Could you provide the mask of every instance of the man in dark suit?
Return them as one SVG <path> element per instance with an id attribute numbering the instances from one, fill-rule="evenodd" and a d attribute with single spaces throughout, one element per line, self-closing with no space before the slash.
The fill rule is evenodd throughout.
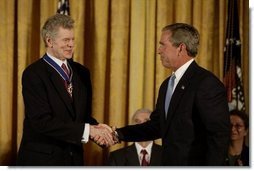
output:
<path id="1" fill-rule="evenodd" d="M 156 144 L 152 141 L 145 141 L 141 142 L 136 142 L 133 144 L 124 148 L 119 149 L 110 153 L 109 156 L 108 161 L 108 165 L 113 166 L 158 166 L 160 165 L 161 157 L 161 153 L 162 149 L 160 145 Z M 138 109 L 134 114 L 132 118 L 132 123 L 135 124 L 141 124 L 150 120 L 150 116 L 151 112 L 149 109 Z"/>
<path id="2" fill-rule="evenodd" d="M 141 141 L 162 138 L 162 158 L 161 165 L 176 166 L 184 166 L 189 165 L 200 166 L 204 165 L 209 166 L 217 166 L 222 165 L 226 155 L 229 143 L 230 131 L 230 127 L 229 114 L 226 96 L 226 92 L 224 86 L 221 81 L 210 72 L 198 66 L 194 59 L 198 51 L 199 39 L 199 33 L 193 26 L 182 23 L 177 23 L 163 27 L 160 41 L 160 45 L 158 49 L 163 66 L 167 68 L 171 68 L 173 71 L 172 75 L 163 82 L 160 88 L 157 101 L 156 108 L 152 113 L 148 122 L 139 125 L 129 126 L 117 129 L 115 133 L 121 141 Z"/>
<path id="3" fill-rule="evenodd" d="M 22 82 L 22 90 L 25 107 L 25 116 L 23 130 L 23 135 L 18 154 L 17 165 L 34 165 L 39 166 L 41 165 L 48 166 L 52 165 L 57 166 L 84 165 L 82 143 L 88 142 L 89 138 L 100 136 L 102 142 L 110 142 L 112 137 L 110 128 L 98 126 L 98 122 L 91 116 L 91 109 L 92 91 L 89 71 L 82 65 L 71 60 L 73 55 L 74 41 L 74 37 L 73 26 L 74 22 L 69 16 L 57 14 L 48 19 L 45 23 L 42 29 L 42 36 L 46 46 L 46 53 L 43 57 L 26 68 L 23 73 Z"/>

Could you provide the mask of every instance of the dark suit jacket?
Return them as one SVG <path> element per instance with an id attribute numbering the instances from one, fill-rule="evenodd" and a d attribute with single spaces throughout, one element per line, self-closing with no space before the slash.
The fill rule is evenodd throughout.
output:
<path id="1" fill-rule="evenodd" d="M 57 72 L 48 64 L 42 59 L 39 60 L 27 67 L 23 73 L 22 82 L 22 90 L 25 107 L 25 117 L 24 122 L 23 135 L 17 159 L 17 165 L 55 165 L 59 166 L 68 165 L 83 165 L 83 151 L 81 141 L 85 123 L 97 124 L 96 120 L 90 116 L 91 110 L 92 91 L 91 86 L 90 75 L 88 69 L 77 63 L 72 61 L 68 61 L 73 71 L 73 100 L 68 94 L 65 88 L 63 80 Z"/>
<path id="2" fill-rule="evenodd" d="M 215 165 L 223 165 L 225 157 L 227 153 L 230 133 L 230 129 L 229 114 L 226 96 L 226 92 L 224 86 L 213 74 L 197 65 L 195 61 L 190 64 L 190 65 L 178 83 L 174 91 L 167 114 L 167 120 L 165 117 L 164 105 L 169 77 L 162 84 L 160 88 L 156 106 L 156 108 L 150 116 L 151 120 L 145 123 L 137 125 L 124 127 L 117 130 L 120 140 L 129 141 L 143 141 L 162 138 L 162 145 L 163 149 L 162 154 L 162 165 L 180 166 L 189 165 L 196 165 L 194 166 L 206 165 L 210 166 Z"/>
<path id="3" fill-rule="evenodd" d="M 139 160 L 136 147 L 135 148 L 135 144 L 133 144 L 124 148 L 119 149 L 110 153 L 109 155 L 108 162 L 107 164 L 110 166 L 140 166 Z M 161 153 L 162 149 L 161 146 L 154 143 L 153 143 L 152 147 L 150 163 L 150 166 L 158 166 L 160 165 L 161 157 Z"/>

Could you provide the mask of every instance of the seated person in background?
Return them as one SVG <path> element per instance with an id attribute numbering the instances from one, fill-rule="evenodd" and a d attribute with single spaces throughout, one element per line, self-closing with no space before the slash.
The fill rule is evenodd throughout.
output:
<path id="1" fill-rule="evenodd" d="M 247 114 L 243 112 L 237 110 L 233 110 L 230 112 L 231 132 L 231 136 L 230 143 L 228 151 L 228 155 L 226 159 L 226 165 L 231 166 L 249 166 L 249 149 L 246 145 L 244 139 L 245 141 L 245 138 L 248 133 L 249 126 L 249 122 Z"/>
<path id="2" fill-rule="evenodd" d="M 161 157 L 161 153 L 162 149 L 161 146 L 156 144 L 152 141 L 146 141 L 142 142 L 135 142 L 131 145 L 117 150 L 110 153 L 109 156 L 108 161 L 108 165 L 113 166 L 148 166 L 148 165 L 152 166 L 156 166 L 160 165 Z M 133 124 L 140 124 L 150 120 L 150 117 L 151 111 L 147 109 L 138 109 L 134 114 L 132 118 L 132 119 Z"/>

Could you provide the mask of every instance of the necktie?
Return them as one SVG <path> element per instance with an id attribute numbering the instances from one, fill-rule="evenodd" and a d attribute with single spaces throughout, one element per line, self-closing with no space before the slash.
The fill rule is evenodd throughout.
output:
<path id="1" fill-rule="evenodd" d="M 72 89 L 72 83 L 70 82 L 64 81 L 65 85 L 65 87 L 70 96 L 71 98 L 72 96 L 72 91 L 73 87 Z M 68 77 L 69 78 L 70 77 L 70 73 L 68 69 L 67 70 L 67 66 L 63 63 L 61 66 L 64 71 Z"/>
<path id="2" fill-rule="evenodd" d="M 148 166 L 149 164 L 149 163 L 146 159 L 146 155 L 148 154 L 146 150 L 144 149 L 142 150 L 141 151 L 142 156 L 143 154 L 141 162 L 141 166 Z"/>
<path id="3" fill-rule="evenodd" d="M 165 112 L 167 116 L 167 113 L 170 102 L 173 92 L 174 83 L 176 76 L 175 78 L 175 74 L 172 74 L 169 80 L 167 90 L 165 104 Z"/>
<path id="4" fill-rule="evenodd" d="M 63 63 L 61 66 L 62 68 L 65 72 L 68 77 L 70 76 L 70 74 L 69 70 L 68 70 L 66 65 Z"/>

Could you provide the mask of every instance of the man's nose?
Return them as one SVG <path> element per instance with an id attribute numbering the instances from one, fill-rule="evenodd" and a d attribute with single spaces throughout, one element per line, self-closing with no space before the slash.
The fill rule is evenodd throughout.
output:
<path id="1" fill-rule="evenodd" d="M 159 46 L 157 50 L 157 54 L 161 54 L 161 47 Z"/>
<path id="2" fill-rule="evenodd" d="M 160 54 L 160 49 L 158 47 L 157 52 L 157 54 Z"/>
<path id="3" fill-rule="evenodd" d="M 73 47 L 74 45 L 74 41 L 72 40 L 70 40 L 67 45 L 70 47 Z"/>

